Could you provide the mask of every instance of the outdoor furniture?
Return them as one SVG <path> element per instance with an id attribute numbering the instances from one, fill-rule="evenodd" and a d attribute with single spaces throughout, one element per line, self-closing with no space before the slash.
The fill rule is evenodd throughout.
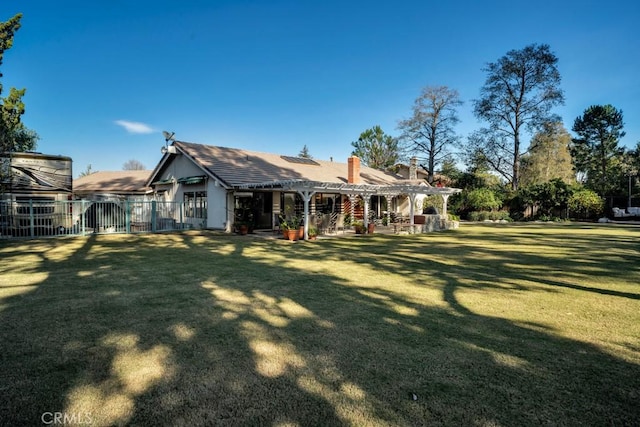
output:
<path id="1" fill-rule="evenodd" d="M 338 215 L 337 213 L 331 213 L 330 216 L 329 231 L 333 233 L 334 232 L 336 232 L 336 227 Z"/>
<path id="2" fill-rule="evenodd" d="M 615 207 L 611 209 L 612 210 L 615 218 L 622 218 L 632 216 L 634 215 L 632 213 L 628 213 L 624 210 L 626 209 L 622 209 Z"/>
<path id="3" fill-rule="evenodd" d="M 627 210 L 628 213 L 633 216 L 640 216 L 640 207 L 628 207 Z"/>
<path id="4" fill-rule="evenodd" d="M 345 230 L 345 215 L 343 214 L 338 214 L 336 220 L 335 224 L 335 228 L 336 234 L 338 230 L 342 230 L 343 234 Z"/>
<path id="5" fill-rule="evenodd" d="M 425 215 L 414 215 L 414 224 L 425 224 L 426 220 L 426 219 Z"/>
<path id="6" fill-rule="evenodd" d="M 279 214 L 275 213 L 273 215 L 273 233 L 280 233 L 281 229 L 280 218 Z"/>
<path id="7" fill-rule="evenodd" d="M 319 228 L 322 233 L 326 233 L 330 232 L 331 224 L 331 218 L 330 214 L 323 214 L 321 218 L 321 222 Z"/>
<path id="8" fill-rule="evenodd" d="M 398 215 L 397 217 L 396 215 L 394 222 L 391 224 L 393 225 L 394 233 L 397 233 L 404 230 L 410 230 L 414 226 L 410 222 L 408 217 L 403 217 L 405 216 Z"/>

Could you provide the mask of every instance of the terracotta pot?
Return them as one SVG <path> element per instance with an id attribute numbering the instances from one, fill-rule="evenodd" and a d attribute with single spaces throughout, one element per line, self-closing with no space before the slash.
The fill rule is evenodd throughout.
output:
<path id="1" fill-rule="evenodd" d="M 249 229 L 247 225 L 242 225 L 239 227 L 239 231 L 241 235 L 245 235 L 248 234 Z"/>
<path id="2" fill-rule="evenodd" d="M 369 234 L 373 234 L 374 233 L 375 225 L 374 223 L 369 223 L 368 226 L 368 232 Z"/>
<path id="3" fill-rule="evenodd" d="M 304 226 L 302 226 L 298 228 L 298 236 L 297 234 L 298 239 L 304 239 Z"/>

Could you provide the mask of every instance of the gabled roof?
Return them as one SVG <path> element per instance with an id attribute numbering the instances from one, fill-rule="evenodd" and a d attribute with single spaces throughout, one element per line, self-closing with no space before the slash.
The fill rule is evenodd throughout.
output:
<path id="1" fill-rule="evenodd" d="M 408 179 L 410 174 L 410 165 L 402 163 L 397 163 L 390 168 L 395 171 L 401 176 Z M 418 166 L 416 170 L 417 175 L 419 179 L 426 179 L 429 175 L 427 170 L 420 166 Z"/>
<path id="2" fill-rule="evenodd" d="M 228 187 L 240 187 L 247 184 L 289 180 L 295 180 L 342 184 L 347 183 L 348 165 L 345 163 L 313 159 L 309 161 L 299 158 L 233 148 L 206 145 L 176 141 L 173 145 L 176 149 L 177 154 L 167 153 L 147 181 L 148 186 L 156 179 L 171 156 L 182 154 L 188 157 L 206 173 Z M 364 166 L 360 166 L 360 178 L 362 184 L 379 185 L 387 185 L 396 184 L 403 179 L 400 175 L 371 168 Z"/>
<path id="3" fill-rule="evenodd" d="M 101 193 L 104 194 L 143 194 L 151 190 L 146 184 L 152 171 L 146 170 L 129 170 L 125 171 L 99 171 L 73 180 L 73 192 L 77 194 Z"/>

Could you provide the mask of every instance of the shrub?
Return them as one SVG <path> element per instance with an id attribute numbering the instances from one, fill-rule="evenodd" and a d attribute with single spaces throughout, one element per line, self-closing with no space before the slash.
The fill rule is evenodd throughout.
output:
<path id="1" fill-rule="evenodd" d="M 557 216 L 543 214 L 538 217 L 539 222 L 540 221 L 549 222 L 555 222 L 560 223 L 558 222 L 569 221 Z"/>
<path id="2" fill-rule="evenodd" d="M 501 202 L 493 190 L 486 188 L 478 188 L 468 192 L 466 196 L 468 206 L 471 210 L 480 211 L 496 210 L 501 206 Z"/>
<path id="3" fill-rule="evenodd" d="M 582 189 L 577 191 L 569 198 L 568 205 L 570 211 L 573 217 L 580 219 L 590 219 L 595 218 L 602 214 L 604 210 L 604 202 L 594 191 L 587 189 Z"/>
<path id="4" fill-rule="evenodd" d="M 559 179 L 552 179 L 551 181 L 532 185 L 522 188 L 518 191 L 517 202 L 521 205 L 520 207 L 523 211 L 528 207 L 537 207 L 537 215 L 539 219 L 548 218 L 552 217 L 558 213 L 566 210 L 569 199 L 574 191 L 571 186 Z"/>
<path id="5" fill-rule="evenodd" d="M 510 216 L 508 211 L 474 211 L 469 213 L 468 217 L 470 221 L 485 221 L 489 220 L 494 221 L 498 221 L 503 220 L 511 222 L 512 220 Z"/>
<path id="6" fill-rule="evenodd" d="M 443 205 L 444 205 L 442 196 L 438 195 L 428 195 L 423 201 L 421 209 L 423 214 L 428 214 L 435 209 L 436 213 L 443 210 Z"/>

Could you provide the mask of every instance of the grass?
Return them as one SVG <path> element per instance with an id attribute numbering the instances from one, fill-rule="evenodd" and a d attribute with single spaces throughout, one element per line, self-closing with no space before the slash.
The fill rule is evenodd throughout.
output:
<path id="1" fill-rule="evenodd" d="M 366 426 L 411 425 L 638 425 L 640 408 L 640 228 L 582 224 L 507 225 L 465 225 L 458 231 L 408 236 L 369 236 L 295 243 L 205 232 L 147 235 L 110 235 L 0 243 L 0 425 L 38 425 L 60 412 L 71 425 L 343 425 Z"/>

